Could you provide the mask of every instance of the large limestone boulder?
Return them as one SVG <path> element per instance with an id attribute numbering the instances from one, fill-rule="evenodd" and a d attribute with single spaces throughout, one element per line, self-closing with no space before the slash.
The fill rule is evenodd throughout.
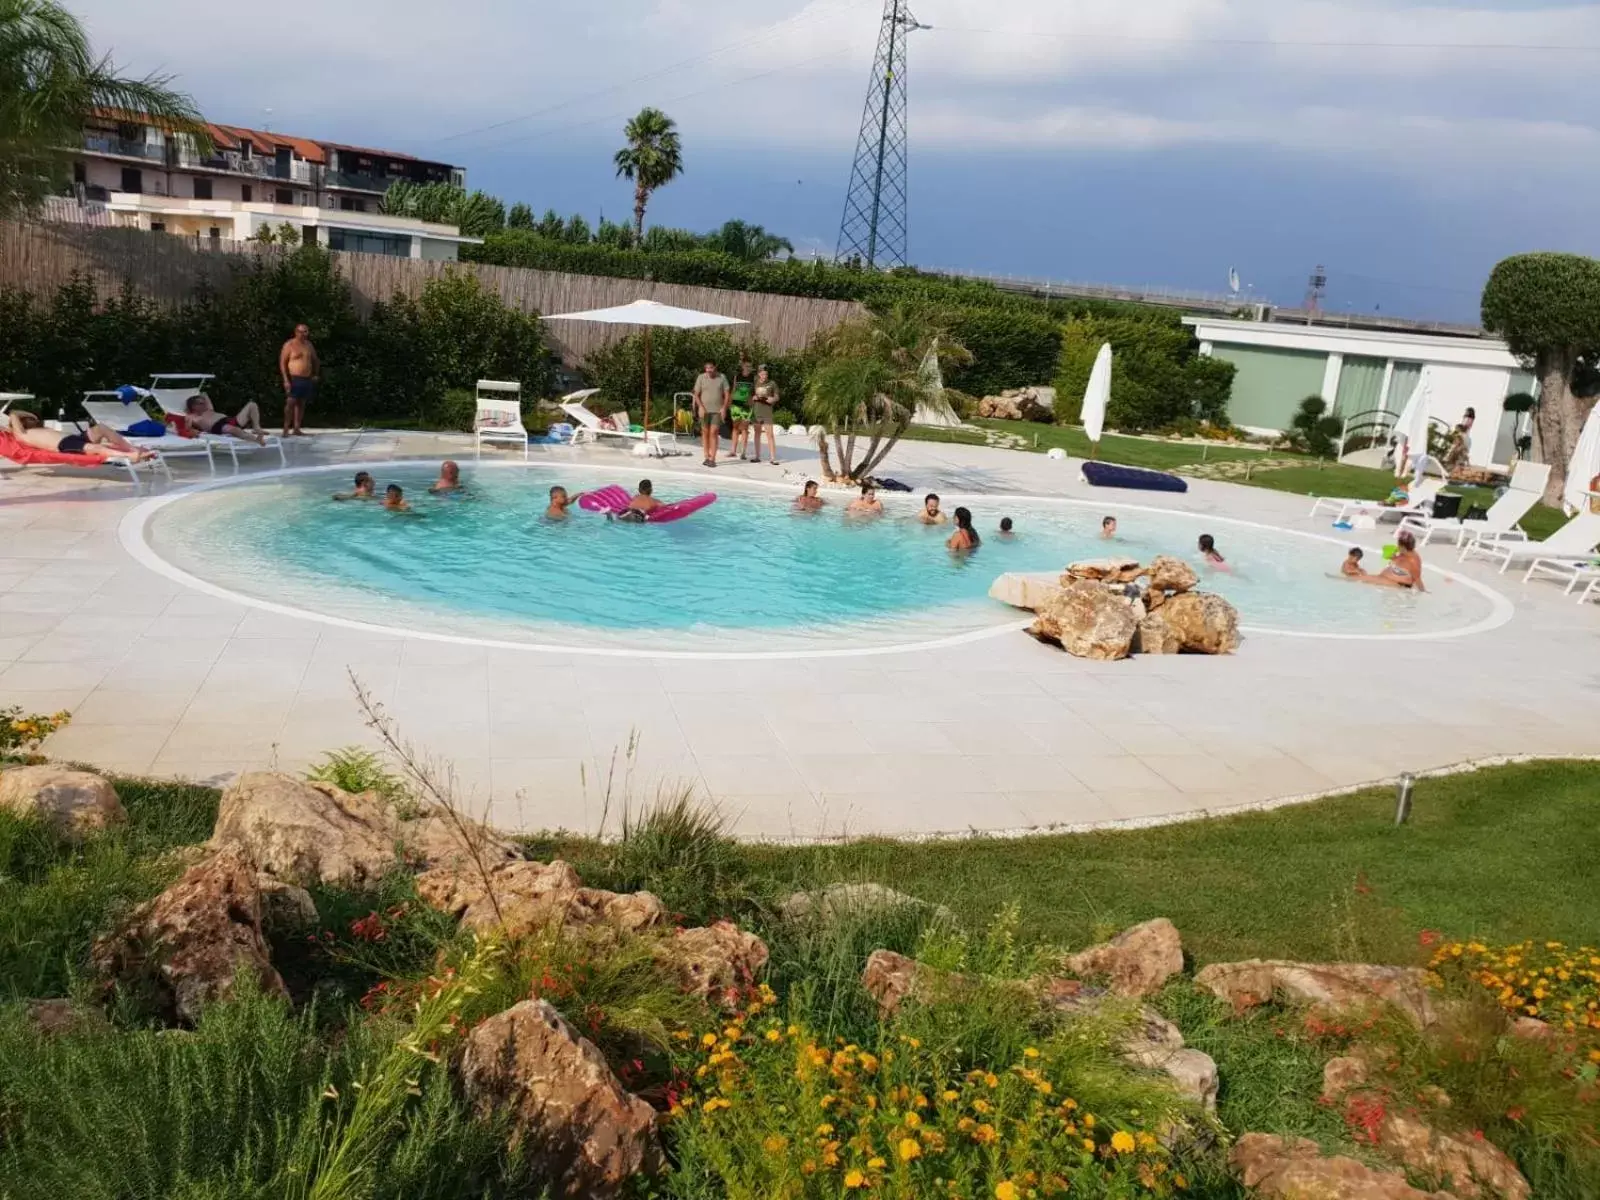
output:
<path id="1" fill-rule="evenodd" d="M 675 974 L 686 993 L 731 1006 L 737 1005 L 743 991 L 751 986 L 768 961 L 768 948 L 760 938 L 727 921 L 719 921 L 710 926 L 681 929 L 657 943 L 655 950 L 657 960 Z"/>
<path id="2" fill-rule="evenodd" d="M 877 1002 L 880 1014 L 884 1019 L 893 1016 L 907 1000 L 926 994 L 928 989 L 936 985 L 943 973 L 925 966 L 906 956 L 884 949 L 877 949 L 870 954 L 865 964 L 861 981 L 864 989 Z"/>
<path id="3" fill-rule="evenodd" d="M 1345 963 L 1312 964 L 1275 960 L 1248 960 L 1239 962 L 1210 964 L 1196 973 L 1195 983 L 1240 1011 L 1276 999 L 1310 1006 L 1330 1015 L 1359 1016 L 1376 1005 L 1393 1005 L 1420 1027 L 1432 1024 L 1436 1015 L 1425 972 L 1418 968 Z"/>
<path id="4" fill-rule="evenodd" d="M 1161 555 L 1155 557 L 1146 569 L 1151 591 L 1184 593 L 1193 589 L 1199 582 L 1195 570 L 1182 560 L 1171 556 Z"/>
<path id="5" fill-rule="evenodd" d="M 101 776 L 88 772 L 69 770 L 47 764 L 12 768 L 0 773 L 0 810 L 45 824 L 61 837 L 78 840 L 88 835 L 126 822 L 127 815 L 112 784 Z"/>
<path id="6" fill-rule="evenodd" d="M 404 863 L 453 864 L 469 857 L 461 836 L 442 815 L 402 821 L 388 803 L 374 793 L 350 794 L 328 783 L 302 781 L 276 772 L 250 772 L 242 775 L 223 792 L 210 845 L 216 848 L 234 847 L 262 872 L 294 884 L 369 885 Z M 465 833 L 477 839 L 482 853 L 493 863 L 514 856 L 514 847 L 490 831 L 466 822 Z"/>
<path id="7" fill-rule="evenodd" d="M 483 1113 L 511 1117 L 513 1142 L 540 1156 L 559 1194 L 575 1197 L 614 1196 L 634 1175 L 658 1170 L 662 1163 L 653 1108 L 624 1089 L 595 1045 L 578 1034 L 546 1000 L 526 1000 L 480 1024 L 468 1035 L 460 1061 L 460 1077 L 467 1100 Z"/>
<path id="8" fill-rule="evenodd" d="M 1036 620 L 1029 631 L 1036 637 L 1055 644 L 1077 657 L 1100 660 L 1122 659 L 1128 656 L 1143 612 L 1097 583 L 1080 580 L 1047 595 L 1037 611 Z"/>
<path id="9" fill-rule="evenodd" d="M 1136 559 L 1123 557 L 1109 557 L 1100 559 L 1082 560 L 1071 563 L 1064 570 L 1059 581 L 1063 587 L 1080 580 L 1099 582 L 1127 583 L 1136 580 L 1141 573 L 1140 565 Z"/>
<path id="10" fill-rule="evenodd" d="M 1152 592 L 1148 596 L 1153 608 L 1139 621 L 1135 648 L 1138 653 L 1161 655 L 1181 653 L 1183 648 L 1181 636 L 1166 620 L 1162 612 L 1154 611 L 1165 599 L 1164 593 Z"/>
<path id="11" fill-rule="evenodd" d="M 1171 921 L 1165 918 L 1156 918 L 1129 928 L 1107 942 L 1098 944 L 1069 956 L 1065 964 L 1069 971 L 1081 977 L 1105 976 L 1111 991 L 1119 996 L 1141 998 L 1154 994 L 1183 969 L 1183 953 L 1180 935 Z"/>
<path id="12" fill-rule="evenodd" d="M 1008 572 L 997 577 L 989 590 L 990 597 L 1016 608 L 1036 611 L 1043 599 L 1057 588 L 1057 584 L 1053 576 L 1018 572 Z"/>
<path id="13" fill-rule="evenodd" d="M 889 911 L 928 910 L 935 918 L 950 919 L 951 913 L 943 906 L 933 906 L 918 898 L 874 882 L 835 883 L 819 890 L 792 893 L 779 907 L 779 915 L 784 919 L 793 922 L 815 921 L 828 923 L 858 915 Z"/>
<path id="14" fill-rule="evenodd" d="M 1228 654 L 1237 649 L 1240 641 L 1237 610 L 1227 601 L 1214 593 L 1186 592 L 1169 598 L 1160 610 L 1162 619 L 1176 634 L 1185 652 L 1206 654 Z"/>
<path id="15" fill-rule="evenodd" d="M 1530 1184 L 1507 1155 L 1487 1140 L 1469 1135 L 1446 1133 L 1433 1129 L 1416 1114 L 1387 1107 L 1377 1131 L 1378 1148 L 1407 1168 L 1415 1177 L 1439 1181 L 1461 1200 L 1525 1200 L 1531 1196 Z"/>
<path id="16" fill-rule="evenodd" d="M 192 1025 L 207 1002 L 232 996 L 236 977 L 245 970 L 254 974 L 267 992 L 287 996 L 283 981 L 271 963 L 262 930 L 261 899 L 254 868 L 237 851 L 225 850 L 190 868 L 177 882 L 151 901 L 135 909 L 118 931 L 95 942 L 91 952 L 91 964 L 105 985 L 120 981 L 153 985 L 168 1016 Z"/>
<path id="17" fill-rule="evenodd" d="M 1316 1143 L 1308 1139 L 1290 1139 L 1262 1133 L 1247 1133 L 1240 1137 L 1229 1156 L 1229 1164 L 1236 1177 L 1252 1193 L 1267 1200 L 1452 1200 L 1446 1192 L 1425 1192 L 1409 1185 L 1403 1172 L 1374 1169 L 1346 1156 L 1323 1157 Z"/>
<path id="18" fill-rule="evenodd" d="M 552 926 L 573 927 L 604 925 L 629 934 L 660 924 L 666 914 L 660 900 L 648 892 L 624 894 L 583 887 L 575 870 L 560 859 L 547 864 L 515 859 L 490 868 L 486 878 L 474 868 L 449 865 L 434 868 L 419 876 L 416 889 L 423 900 L 438 910 L 455 915 L 463 924 L 475 929 L 502 928 L 507 935 L 515 937 Z"/>

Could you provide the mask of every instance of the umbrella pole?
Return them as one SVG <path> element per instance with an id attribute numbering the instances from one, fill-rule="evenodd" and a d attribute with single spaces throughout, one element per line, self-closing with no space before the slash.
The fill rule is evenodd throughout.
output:
<path id="1" fill-rule="evenodd" d="M 648 433 L 650 426 L 651 385 L 651 327 L 646 325 L 644 331 L 644 410 L 643 425 Z"/>

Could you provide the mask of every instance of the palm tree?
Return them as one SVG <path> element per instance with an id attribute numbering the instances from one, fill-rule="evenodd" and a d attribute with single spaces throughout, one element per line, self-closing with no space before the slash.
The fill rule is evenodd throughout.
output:
<path id="1" fill-rule="evenodd" d="M 811 374 L 803 407 L 807 419 L 822 428 L 817 439 L 821 473 L 829 480 L 864 480 L 882 463 L 905 432 L 919 406 L 946 412 L 939 365 L 971 362 L 972 355 L 924 313 L 900 305 L 886 313 L 846 323 L 822 335 L 815 347 L 821 357 Z M 868 438 L 864 454 L 856 460 L 858 437 Z M 835 471 L 828 438 L 839 463 Z"/>
<path id="2" fill-rule="evenodd" d="M 201 149 L 209 149 L 204 123 L 191 98 L 168 87 L 171 79 L 160 75 L 131 80 L 119 76 L 109 56 L 95 57 L 80 21 L 54 0 L 0 0 L 0 216 L 30 208 L 65 185 L 74 147 L 80 146 L 86 121 L 98 110 L 113 111 L 192 138 Z"/>
<path id="3" fill-rule="evenodd" d="M 788 239 L 770 233 L 761 226 L 735 219 L 725 222 L 721 228 L 709 236 L 708 240 L 723 252 L 747 262 L 759 262 L 776 257 L 781 251 L 793 255 L 793 245 Z"/>
<path id="4" fill-rule="evenodd" d="M 673 120 L 658 109 L 646 106 L 628 122 L 623 132 L 628 145 L 616 152 L 614 159 L 618 176 L 632 181 L 635 186 L 634 219 L 634 245 L 642 243 L 645 211 L 652 193 L 673 180 L 683 171 L 681 140 Z"/>

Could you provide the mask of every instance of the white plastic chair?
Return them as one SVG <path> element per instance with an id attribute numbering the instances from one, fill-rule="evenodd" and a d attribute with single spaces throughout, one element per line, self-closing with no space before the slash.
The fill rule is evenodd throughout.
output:
<path id="1" fill-rule="evenodd" d="M 203 393 L 207 384 L 215 377 L 208 373 L 157 373 L 152 375 L 149 391 L 165 414 L 187 420 L 187 402 L 192 396 Z M 282 439 L 276 434 L 265 434 L 262 442 L 247 441 L 230 436 L 202 433 L 196 437 L 230 453 L 235 472 L 239 468 L 238 457 L 239 453 L 252 453 L 259 449 L 276 449 L 280 457 L 280 465 L 287 468 L 287 461 Z"/>
<path id="2" fill-rule="evenodd" d="M 1315 499 L 1309 515 L 1314 518 L 1323 510 L 1334 511 L 1334 523 L 1341 523 L 1361 514 L 1380 518 L 1392 514 L 1402 519 L 1414 515 L 1425 515 L 1431 510 L 1434 500 L 1445 485 L 1445 480 L 1428 478 L 1415 484 L 1408 490 L 1409 502 L 1405 505 L 1385 505 L 1377 501 L 1346 498 L 1322 497 Z"/>
<path id="3" fill-rule="evenodd" d="M 528 447 L 529 433 L 522 423 L 521 384 L 515 381 L 480 380 L 476 383 L 476 409 L 474 423 L 476 454 L 480 459 L 484 444 L 520 444 L 526 461 L 529 454 Z"/>
<path id="4" fill-rule="evenodd" d="M 211 443 L 205 438 L 185 438 L 172 433 L 156 437 L 128 436 L 126 429 L 141 420 L 152 419 L 142 406 L 124 402 L 117 391 L 90 391 L 83 394 L 81 405 L 90 420 L 123 435 L 129 443 L 137 448 L 157 452 L 165 459 L 184 457 L 205 457 L 211 474 L 216 472 Z"/>
<path id="5" fill-rule="evenodd" d="M 1558 564 L 1589 565 L 1600 539 L 1600 513 L 1583 512 L 1578 514 L 1542 542 L 1511 540 L 1476 540 L 1467 544 L 1461 556 L 1462 561 L 1469 557 L 1483 557 L 1500 563 L 1499 571 L 1503 574 L 1513 562 L 1530 562 L 1530 575 L 1533 565 L 1548 570 Z"/>
<path id="6" fill-rule="evenodd" d="M 1496 500 L 1482 519 L 1451 518 L 1438 520 L 1420 515 L 1407 517 L 1401 526 L 1419 535 L 1420 543 L 1426 545 L 1434 533 L 1454 533 L 1456 546 L 1462 546 L 1469 538 L 1474 542 L 1523 541 L 1527 536 L 1519 527 L 1519 522 L 1542 498 L 1550 469 L 1549 465 L 1519 462 L 1514 469 L 1507 491 Z"/>

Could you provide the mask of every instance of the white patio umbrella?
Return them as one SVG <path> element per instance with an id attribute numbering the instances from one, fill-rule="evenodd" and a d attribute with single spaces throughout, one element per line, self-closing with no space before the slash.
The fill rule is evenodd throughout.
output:
<path id="1" fill-rule="evenodd" d="M 1568 465 L 1563 493 L 1563 502 L 1569 512 L 1584 512 L 1589 510 L 1591 480 L 1600 472 L 1600 403 L 1590 409 L 1581 431 L 1577 445 Z"/>
<path id="2" fill-rule="evenodd" d="M 1425 364 L 1411 395 L 1400 412 L 1392 432 L 1398 439 L 1395 463 L 1396 477 L 1403 477 L 1407 472 L 1408 457 L 1426 456 L 1428 452 L 1431 396 L 1431 372 Z"/>
<path id="3" fill-rule="evenodd" d="M 684 329 L 749 323 L 744 319 L 666 305 L 652 300 L 640 299 L 629 304 L 608 308 L 545 316 L 545 320 L 593 321 L 599 323 L 644 326 L 644 425 L 648 428 L 650 420 L 651 327 L 664 327 Z"/>
<path id="4" fill-rule="evenodd" d="M 1081 418 L 1085 433 L 1093 445 L 1092 455 L 1097 457 L 1099 441 L 1102 435 L 1111 386 L 1112 349 L 1109 343 L 1104 343 L 1098 352 L 1089 378 L 1081 409 Z"/>

